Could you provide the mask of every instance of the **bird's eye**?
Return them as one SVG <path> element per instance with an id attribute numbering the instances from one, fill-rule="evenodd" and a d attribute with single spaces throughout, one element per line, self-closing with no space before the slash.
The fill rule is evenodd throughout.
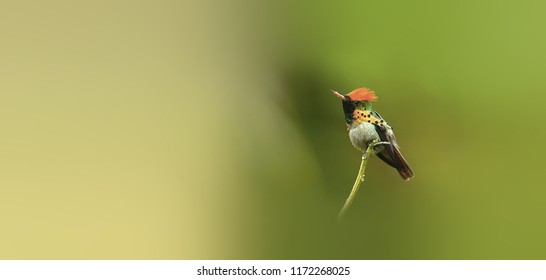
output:
<path id="1" fill-rule="evenodd" d="M 354 101 L 353 103 L 356 107 L 358 105 L 358 101 Z"/>

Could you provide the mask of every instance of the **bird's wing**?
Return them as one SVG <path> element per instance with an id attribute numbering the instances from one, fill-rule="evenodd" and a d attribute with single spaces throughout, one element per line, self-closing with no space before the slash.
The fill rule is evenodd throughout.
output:
<path id="1" fill-rule="evenodd" d="M 377 156 L 390 166 L 394 167 L 398 171 L 400 175 L 404 180 L 408 180 L 413 177 L 413 172 L 409 166 L 407 162 L 402 155 L 399 149 L 394 133 L 392 129 L 387 123 L 383 121 L 380 125 L 376 125 L 375 127 L 378 134 L 381 142 L 387 142 L 390 144 L 384 144 L 384 149 L 377 153 Z M 373 112 L 376 117 L 382 120 L 381 116 L 377 112 Z"/>

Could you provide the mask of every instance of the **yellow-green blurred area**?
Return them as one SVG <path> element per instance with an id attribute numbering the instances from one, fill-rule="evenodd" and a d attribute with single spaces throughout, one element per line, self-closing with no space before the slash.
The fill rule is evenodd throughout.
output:
<path id="1" fill-rule="evenodd" d="M 546 185 L 543 180 L 546 133 L 543 126 L 546 85 L 545 3 L 541 1 L 293 1 L 261 3 L 254 1 L 3 1 L 0 12 L 0 258 L 3 259 L 546 259 Z M 405 183 L 394 170 L 375 157 L 369 161 L 364 184 L 344 221 L 335 220 L 353 184 L 361 156 L 349 143 L 340 102 L 329 90 L 346 93 L 362 85 L 375 90 L 379 98 L 374 108 L 394 127 L 403 154 L 415 171 L 415 178 Z"/>

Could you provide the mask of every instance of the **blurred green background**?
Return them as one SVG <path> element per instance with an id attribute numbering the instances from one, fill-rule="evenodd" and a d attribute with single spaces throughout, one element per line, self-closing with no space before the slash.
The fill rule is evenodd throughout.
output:
<path id="1" fill-rule="evenodd" d="M 544 15 L 544 1 L 330 1 L 268 2 L 246 1 L 56 1 L 42 2 L 4 1 L 0 10 L 0 128 L 0 259 L 507 259 L 546 259 L 544 163 L 540 159 L 545 155 L 542 106 L 546 100 Z M 374 106 L 396 129 L 398 141 L 416 176 L 404 183 L 395 171 L 376 158 L 370 160 L 364 185 L 345 220 L 339 223 L 335 219 L 355 179 L 361 155 L 350 145 L 339 100 L 329 93 L 330 88 L 345 93 L 362 85 L 375 90 L 380 100 Z"/>

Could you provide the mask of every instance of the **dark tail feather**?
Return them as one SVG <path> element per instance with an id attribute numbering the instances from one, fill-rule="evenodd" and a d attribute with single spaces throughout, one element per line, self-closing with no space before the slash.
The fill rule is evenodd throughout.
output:
<path id="1" fill-rule="evenodd" d="M 385 145 L 385 148 L 378 153 L 377 152 L 377 156 L 386 163 L 397 170 L 402 178 L 407 181 L 413 177 L 413 172 L 404 158 L 400 152 L 398 148 L 393 145 Z"/>
<path id="2" fill-rule="evenodd" d="M 402 178 L 407 181 L 407 180 L 411 179 L 414 175 L 412 170 L 400 152 L 393 132 L 391 128 L 387 126 L 386 128 L 379 126 L 376 129 L 381 141 L 390 143 L 388 144 L 384 144 L 384 149 L 377 153 L 378 157 L 397 170 Z"/>
<path id="3" fill-rule="evenodd" d="M 386 147 L 376 155 L 388 164 L 396 169 L 402 178 L 407 181 L 413 177 L 413 172 L 409 166 L 408 162 L 404 158 L 400 152 L 396 143 L 396 139 L 391 129 L 382 129 L 380 128 L 376 130 L 381 140 L 382 141 L 391 143 L 383 146 Z"/>
<path id="4" fill-rule="evenodd" d="M 396 163 L 396 168 L 402 178 L 407 181 L 407 180 L 411 179 L 414 175 L 412 170 L 400 152 L 397 147 L 394 147 L 394 152 L 393 157 L 394 155 L 394 160 Z"/>

